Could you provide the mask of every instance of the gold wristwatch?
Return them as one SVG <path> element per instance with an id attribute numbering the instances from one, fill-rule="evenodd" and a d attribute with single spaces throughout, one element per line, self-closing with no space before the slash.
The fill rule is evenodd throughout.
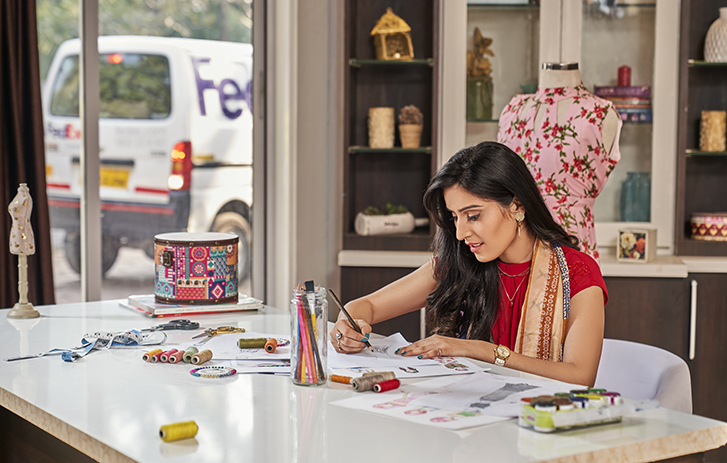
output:
<path id="1" fill-rule="evenodd" d="M 511 354 L 511 352 L 509 348 L 503 345 L 499 345 L 494 348 L 495 359 L 494 364 L 500 366 L 504 366 L 507 360 Z"/>

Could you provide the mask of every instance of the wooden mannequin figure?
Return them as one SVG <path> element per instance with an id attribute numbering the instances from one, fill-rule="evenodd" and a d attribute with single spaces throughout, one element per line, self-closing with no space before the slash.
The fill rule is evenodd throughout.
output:
<path id="1" fill-rule="evenodd" d="M 12 219 L 12 226 L 10 235 L 9 244 L 11 254 L 18 255 L 18 261 L 19 279 L 18 283 L 19 301 L 7 314 L 7 318 L 38 318 L 40 314 L 27 299 L 28 288 L 27 275 L 27 256 L 35 254 L 35 242 L 30 220 L 33 205 L 29 190 L 25 183 L 21 183 L 16 196 L 7 207 Z"/>

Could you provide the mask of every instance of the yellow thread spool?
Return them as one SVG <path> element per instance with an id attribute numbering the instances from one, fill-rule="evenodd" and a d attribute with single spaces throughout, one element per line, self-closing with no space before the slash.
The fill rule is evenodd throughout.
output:
<path id="1" fill-rule="evenodd" d="M 153 355 L 157 354 L 163 351 L 159 348 L 156 349 L 152 350 L 144 354 L 142 358 L 145 362 L 150 362 Z"/>
<path id="2" fill-rule="evenodd" d="M 165 442 L 170 442 L 194 437 L 198 431 L 198 425 L 193 421 L 187 421 L 185 422 L 180 422 L 161 426 L 159 430 L 159 437 Z"/>
<path id="3" fill-rule="evenodd" d="M 261 348 L 265 347 L 267 340 L 266 338 L 240 338 L 238 341 L 238 347 L 242 349 L 247 348 Z"/>
<path id="4" fill-rule="evenodd" d="M 196 354 L 192 357 L 192 363 L 196 365 L 205 363 L 207 361 L 211 359 L 212 359 L 213 354 L 212 353 L 209 349 L 206 349 Z"/>
<path id="5" fill-rule="evenodd" d="M 190 363 L 192 362 L 192 358 L 198 351 L 197 347 L 192 346 L 188 348 L 185 352 L 183 356 L 183 359 L 185 363 Z"/>

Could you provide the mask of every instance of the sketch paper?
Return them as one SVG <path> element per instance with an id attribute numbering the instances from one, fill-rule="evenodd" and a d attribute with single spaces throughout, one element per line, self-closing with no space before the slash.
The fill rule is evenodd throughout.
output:
<path id="1" fill-rule="evenodd" d="M 581 386 L 552 381 L 528 379 L 495 375 L 485 372 L 478 372 L 471 375 L 449 377 L 449 382 L 445 383 L 439 378 L 403 386 L 396 390 L 380 394 L 364 393 L 333 403 L 340 406 L 371 412 L 437 427 L 456 430 L 489 424 L 514 418 L 518 416 L 521 410 L 520 399 L 526 397 L 564 392 Z"/>
<path id="2" fill-rule="evenodd" d="M 419 359 L 415 357 L 403 357 L 394 353 L 399 348 L 405 347 L 410 344 L 399 332 L 385 338 L 372 338 L 368 340 L 373 347 L 374 353 L 367 349 L 355 354 L 346 354 L 337 352 L 331 347 L 328 351 L 328 367 L 332 369 L 343 369 L 368 367 L 372 368 L 387 367 L 412 367 L 417 368 L 426 365 L 438 365 L 437 362 L 431 359 Z"/>
<path id="3" fill-rule="evenodd" d="M 230 360 L 226 362 L 228 367 L 235 368 L 238 374 L 265 374 L 288 375 L 290 374 L 290 360 L 271 360 L 267 361 L 263 360 Z"/>
<path id="4" fill-rule="evenodd" d="M 213 360 L 290 360 L 290 337 L 272 334 L 264 334 L 252 332 L 247 332 L 243 333 L 231 333 L 219 334 L 210 338 L 202 338 L 194 342 L 182 344 L 179 349 L 186 349 L 189 347 L 194 346 L 201 350 L 208 349 L 213 352 Z M 252 349 L 240 349 L 237 344 L 238 340 L 242 338 L 276 338 L 279 344 L 288 343 L 287 345 L 278 347 L 273 353 L 269 353 L 262 348 Z"/>
<path id="5" fill-rule="evenodd" d="M 433 359 L 437 363 L 412 366 L 386 366 L 364 367 L 356 367 L 329 369 L 330 373 L 344 376 L 357 377 L 367 372 L 374 372 L 393 371 L 398 379 L 417 378 L 450 375 L 469 374 L 478 371 L 485 371 L 490 369 L 479 367 L 469 360 L 465 358 L 455 357 L 437 357 Z"/>
<path id="6" fill-rule="evenodd" d="M 471 412 L 476 412 L 492 416 L 497 416 L 509 418 L 516 417 L 521 413 L 521 398 L 543 395 L 552 395 L 556 393 L 569 391 L 573 389 L 582 389 L 582 386 L 547 380 L 540 380 L 503 376 L 482 372 L 461 378 L 447 386 L 436 389 L 434 394 L 416 402 L 419 404 L 444 409 Z"/>

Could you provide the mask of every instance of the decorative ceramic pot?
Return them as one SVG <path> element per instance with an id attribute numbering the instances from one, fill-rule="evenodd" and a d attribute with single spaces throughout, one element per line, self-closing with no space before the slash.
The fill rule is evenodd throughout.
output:
<path id="1" fill-rule="evenodd" d="M 419 148 L 420 146 L 421 137 L 423 125 L 419 124 L 400 124 L 399 129 L 402 148 Z"/>
<path id="2" fill-rule="evenodd" d="M 707 62 L 727 62 L 727 6 L 719 9 L 720 13 L 720 17 L 712 23 L 707 33 L 705 43 L 704 55 Z"/>

